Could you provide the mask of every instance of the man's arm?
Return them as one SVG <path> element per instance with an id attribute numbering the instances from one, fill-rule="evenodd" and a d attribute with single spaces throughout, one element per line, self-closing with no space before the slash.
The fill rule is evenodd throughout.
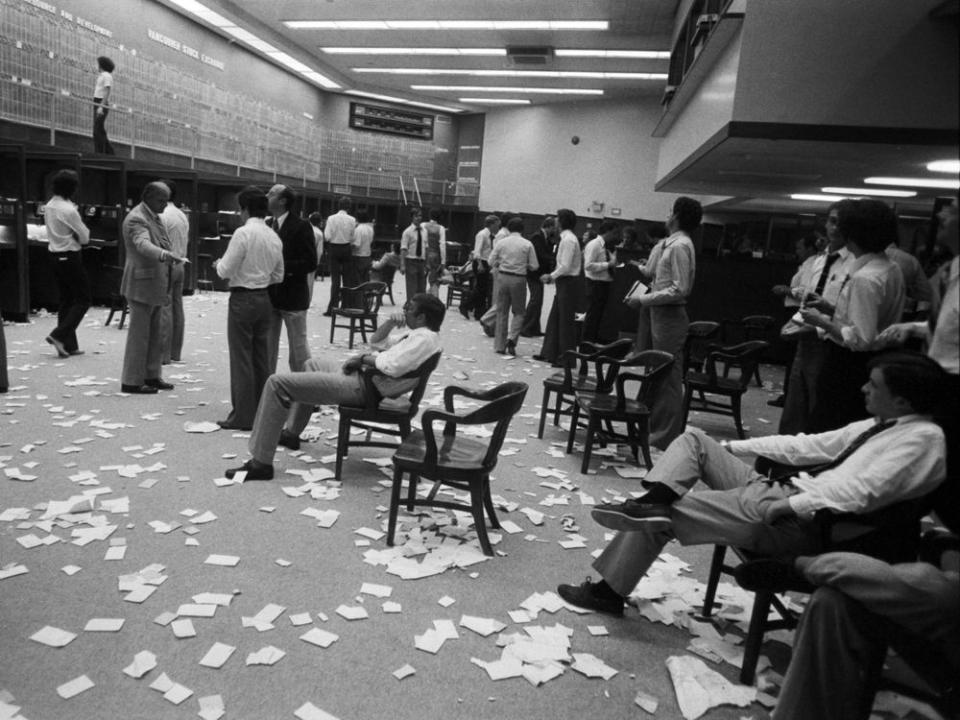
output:
<path id="1" fill-rule="evenodd" d="M 83 222 L 77 209 L 74 207 L 71 212 L 67 213 L 63 219 L 73 233 L 78 242 L 82 245 L 88 244 L 90 239 L 89 230 Z"/>
<path id="2" fill-rule="evenodd" d="M 673 304 L 679 299 L 684 299 L 689 296 L 692 287 L 694 262 L 692 246 L 687 242 L 676 242 L 670 248 L 671 252 L 668 260 L 670 264 L 672 280 L 670 284 L 665 288 L 648 293 L 640 298 L 640 305 L 652 305 Z M 659 262 L 663 262 L 662 256 Z"/>

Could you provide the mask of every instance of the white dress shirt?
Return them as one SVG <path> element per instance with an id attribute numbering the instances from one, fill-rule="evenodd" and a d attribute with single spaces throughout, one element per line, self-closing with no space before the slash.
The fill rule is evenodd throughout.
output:
<path id="1" fill-rule="evenodd" d="M 842 345 L 851 350 L 860 352 L 880 349 L 876 342 L 877 335 L 890 325 L 899 321 L 905 302 L 904 284 L 900 268 L 882 253 L 865 253 L 851 263 L 837 300 L 834 321 L 839 324 L 843 340 Z"/>
<path id="2" fill-rule="evenodd" d="M 930 342 L 928 353 L 930 357 L 938 362 L 947 372 L 956 375 L 960 372 L 960 257 L 955 257 L 949 264 L 934 276 L 934 291 L 938 294 L 940 290 L 938 286 L 940 273 L 946 271 L 947 276 L 942 296 L 939 301 L 940 305 L 934 332 Z"/>
<path id="3" fill-rule="evenodd" d="M 640 297 L 641 304 L 645 306 L 668 305 L 684 305 L 692 289 L 695 275 L 695 251 L 691 239 L 680 230 L 655 244 L 645 267 L 645 272 L 650 278 L 650 292 Z"/>
<path id="4" fill-rule="evenodd" d="M 537 270 L 539 266 L 533 246 L 531 242 L 518 233 L 512 233 L 497 241 L 489 255 L 490 266 L 502 273 L 526 277 L 528 271 Z"/>
<path id="5" fill-rule="evenodd" d="M 186 257 L 189 243 L 189 221 L 186 215 L 174 203 L 168 203 L 160 215 L 160 217 L 171 243 L 171 251 L 178 257 Z"/>
<path id="6" fill-rule="evenodd" d="M 90 239 L 89 231 L 82 221 L 76 205 L 71 201 L 55 195 L 46 204 L 44 210 L 44 218 L 49 244 L 47 249 L 51 252 L 79 251 Z"/>
<path id="7" fill-rule="evenodd" d="M 488 228 L 482 228 L 475 236 L 475 242 L 473 250 L 473 258 L 487 261 L 489 257 L 492 247 L 491 233 Z"/>
<path id="8" fill-rule="evenodd" d="M 609 263 L 614 256 L 606 249 L 606 245 L 602 236 L 598 236 L 587 243 L 583 251 L 585 275 L 587 279 L 600 282 L 612 282 L 612 277 L 609 267 Z"/>
<path id="9" fill-rule="evenodd" d="M 216 264 L 215 269 L 219 277 L 227 279 L 231 288 L 264 289 L 270 285 L 282 282 L 284 278 L 282 243 L 275 231 L 267 226 L 262 218 L 252 217 L 233 233 L 226 251 Z"/>
<path id="10" fill-rule="evenodd" d="M 871 437 L 842 463 L 813 477 L 800 475 L 791 482 L 800 491 L 789 498 L 790 506 L 798 516 L 808 518 L 821 508 L 860 514 L 872 511 L 893 503 L 923 496 L 934 490 L 945 477 L 946 442 L 941 428 L 925 415 L 910 414 L 898 418 L 895 424 Z M 789 465 L 810 465 L 830 462 L 857 438 L 876 423 L 877 419 L 867 419 L 852 423 L 842 428 L 818 434 L 781 435 L 731 441 L 728 448 L 735 454 L 752 453 Z"/>
<path id="11" fill-rule="evenodd" d="M 566 276 L 579 276 L 581 269 L 582 255 L 578 239 L 571 230 L 567 229 L 561 232 L 556 257 L 556 267 L 550 275 L 554 280 Z"/>
<path id="12" fill-rule="evenodd" d="M 328 217 L 324 227 L 325 238 L 327 243 L 333 245 L 344 245 L 353 243 L 353 234 L 356 227 L 356 220 L 343 209 Z"/>
<path id="13" fill-rule="evenodd" d="M 374 227 L 372 223 L 359 223 L 354 230 L 352 255 L 355 257 L 370 257 L 374 238 Z"/>
<path id="14" fill-rule="evenodd" d="M 386 398 L 396 397 L 409 391 L 416 383 L 416 379 L 399 379 L 404 375 L 417 369 L 430 357 L 441 350 L 439 334 L 427 327 L 422 327 L 411 330 L 403 329 L 392 331 L 383 343 L 387 345 L 386 350 L 374 353 L 375 368 L 385 376 L 374 376 L 373 381 L 379 392 Z"/>

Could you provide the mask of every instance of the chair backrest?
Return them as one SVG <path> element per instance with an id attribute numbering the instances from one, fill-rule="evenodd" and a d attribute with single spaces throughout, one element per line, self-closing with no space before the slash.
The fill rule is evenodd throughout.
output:
<path id="1" fill-rule="evenodd" d="M 465 423 L 476 424 L 484 424 L 495 423 L 487 450 L 483 462 L 483 466 L 488 469 L 495 467 L 501 449 L 512 417 L 521 409 L 528 389 L 528 384 L 520 382 L 507 382 L 489 390 L 484 394 L 488 401 L 485 405 L 471 412 L 463 418 Z M 444 434 L 450 434 L 454 429 L 448 425 L 449 433 L 445 427 Z"/>
<path id="2" fill-rule="evenodd" d="M 735 345 L 716 349 L 711 351 L 708 356 L 709 372 L 712 380 L 716 379 L 716 361 L 729 362 L 731 366 L 738 368 L 740 374 L 736 380 L 741 390 L 745 391 L 760 362 L 760 356 L 769 345 L 766 341 L 754 340 Z"/>
<path id="3" fill-rule="evenodd" d="M 368 281 L 358 286 L 349 288 L 341 287 L 340 302 L 341 309 L 363 310 L 365 313 L 374 315 L 378 313 L 382 302 L 382 298 L 387 288 L 386 283 L 379 281 Z"/>
<path id="4" fill-rule="evenodd" d="M 684 366 L 684 374 L 690 368 L 700 370 L 707 355 L 709 342 L 719 336 L 721 328 L 720 323 L 712 321 L 694 321 L 689 324 L 683 350 Z"/>
<path id="5" fill-rule="evenodd" d="M 419 404 L 423 397 L 431 374 L 435 371 L 438 366 L 442 354 L 439 350 L 429 358 L 415 371 L 418 379 L 417 384 L 410 393 L 409 398 L 409 409 L 408 414 L 412 419 L 418 412 Z"/>
<path id="6" fill-rule="evenodd" d="M 630 354 L 634 342 L 627 338 L 622 338 L 608 344 L 602 345 L 587 341 L 581 343 L 577 351 L 581 357 L 577 358 L 565 353 L 563 357 L 566 384 L 568 388 L 566 392 L 572 392 L 572 368 L 578 359 L 577 377 L 584 378 L 589 373 L 592 366 L 600 382 L 600 372 L 595 361 L 599 358 L 621 359 Z"/>
<path id="7" fill-rule="evenodd" d="M 622 372 L 617 379 L 617 397 L 618 405 L 621 409 L 626 401 L 625 390 L 626 383 L 634 380 L 639 381 L 635 399 L 648 408 L 653 408 L 656 401 L 670 374 L 674 361 L 674 356 L 668 352 L 653 350 L 647 350 L 631 355 L 627 372 Z"/>

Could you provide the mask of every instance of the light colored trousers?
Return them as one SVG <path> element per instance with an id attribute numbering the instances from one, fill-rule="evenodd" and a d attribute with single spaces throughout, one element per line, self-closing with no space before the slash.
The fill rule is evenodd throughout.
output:
<path id="1" fill-rule="evenodd" d="M 496 326 L 494 344 L 494 349 L 498 352 L 504 352 L 508 338 L 515 343 L 519 336 L 523 323 L 526 304 L 526 277 L 499 273 L 498 278 L 496 297 Z"/>
<path id="2" fill-rule="evenodd" d="M 185 320 L 183 304 L 184 270 L 182 264 L 171 266 L 171 290 L 170 305 L 163 308 L 163 316 L 164 350 L 161 361 L 166 364 L 172 360 L 181 361 L 183 343 L 184 343 Z"/>
<path id="3" fill-rule="evenodd" d="M 661 483 L 682 496 L 670 506 L 671 527 L 667 529 L 619 532 L 592 565 L 613 589 L 623 596 L 629 595 L 669 541 L 676 538 L 682 545 L 705 544 L 733 545 L 771 556 L 810 554 L 821 547 L 820 531 L 811 523 L 794 518 L 782 519 L 772 526 L 763 521 L 766 508 L 772 503 L 797 492 L 791 487 L 768 483 L 749 466 L 726 451 L 700 430 L 691 430 L 684 433 L 672 443 L 644 480 L 644 484 Z M 706 484 L 709 489 L 689 492 L 698 480 Z"/>
<path id="4" fill-rule="evenodd" d="M 289 355 L 289 367 L 292 372 L 298 372 L 302 370 L 306 361 L 310 359 L 311 355 L 307 335 L 307 310 L 297 311 L 290 311 L 274 309 L 272 313 L 269 334 L 270 360 L 270 371 L 275 373 L 278 361 L 280 338 L 282 326 L 286 326 Z"/>
<path id="5" fill-rule="evenodd" d="M 808 580 L 820 586 L 809 602 L 798 626 L 791 660 L 772 718 L 776 720 L 843 720 L 856 717 L 864 702 L 865 670 L 885 648 L 885 624 L 892 623 L 917 635 L 945 654 L 953 668 L 960 671 L 960 579 L 956 572 L 946 572 L 926 563 L 890 564 L 858 554 L 837 552 L 799 560 L 797 564 Z"/>
<path id="6" fill-rule="evenodd" d="M 689 327 L 689 322 L 685 305 L 657 305 L 640 307 L 637 336 L 635 346 L 638 351 L 653 349 L 670 353 L 675 357 L 670 373 L 662 387 L 650 415 L 650 444 L 664 450 L 683 430 L 683 350 Z"/>
<path id="7" fill-rule="evenodd" d="M 128 301 L 129 316 L 121 379 L 122 385 L 142 385 L 146 379 L 159 379 L 161 375 L 162 354 L 164 347 L 163 343 L 162 320 L 163 307 L 159 305 L 151 305 L 132 300 Z"/>
<path id="8" fill-rule="evenodd" d="M 341 361 L 324 358 L 314 358 L 307 361 L 302 372 L 272 374 L 267 381 L 261 396 L 249 442 L 249 449 L 253 458 L 261 463 L 272 464 L 281 431 L 284 427 L 291 433 L 299 436 L 308 423 L 314 406 L 345 403 L 355 405 L 362 404 L 364 398 L 361 379 L 358 374 L 344 374 Z"/>

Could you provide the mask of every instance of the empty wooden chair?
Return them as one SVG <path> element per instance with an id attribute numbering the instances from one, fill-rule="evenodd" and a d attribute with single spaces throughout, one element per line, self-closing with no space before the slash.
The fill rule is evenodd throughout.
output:
<path id="1" fill-rule="evenodd" d="M 355 334 L 359 331 L 363 342 L 367 342 L 367 331 L 376 332 L 378 325 L 378 315 L 383 296 L 386 291 L 386 284 L 382 282 L 372 281 L 350 288 L 342 287 L 340 291 L 340 302 L 338 307 L 332 309 L 330 321 L 330 342 L 333 343 L 335 328 L 349 329 L 349 349 L 353 348 Z"/>

